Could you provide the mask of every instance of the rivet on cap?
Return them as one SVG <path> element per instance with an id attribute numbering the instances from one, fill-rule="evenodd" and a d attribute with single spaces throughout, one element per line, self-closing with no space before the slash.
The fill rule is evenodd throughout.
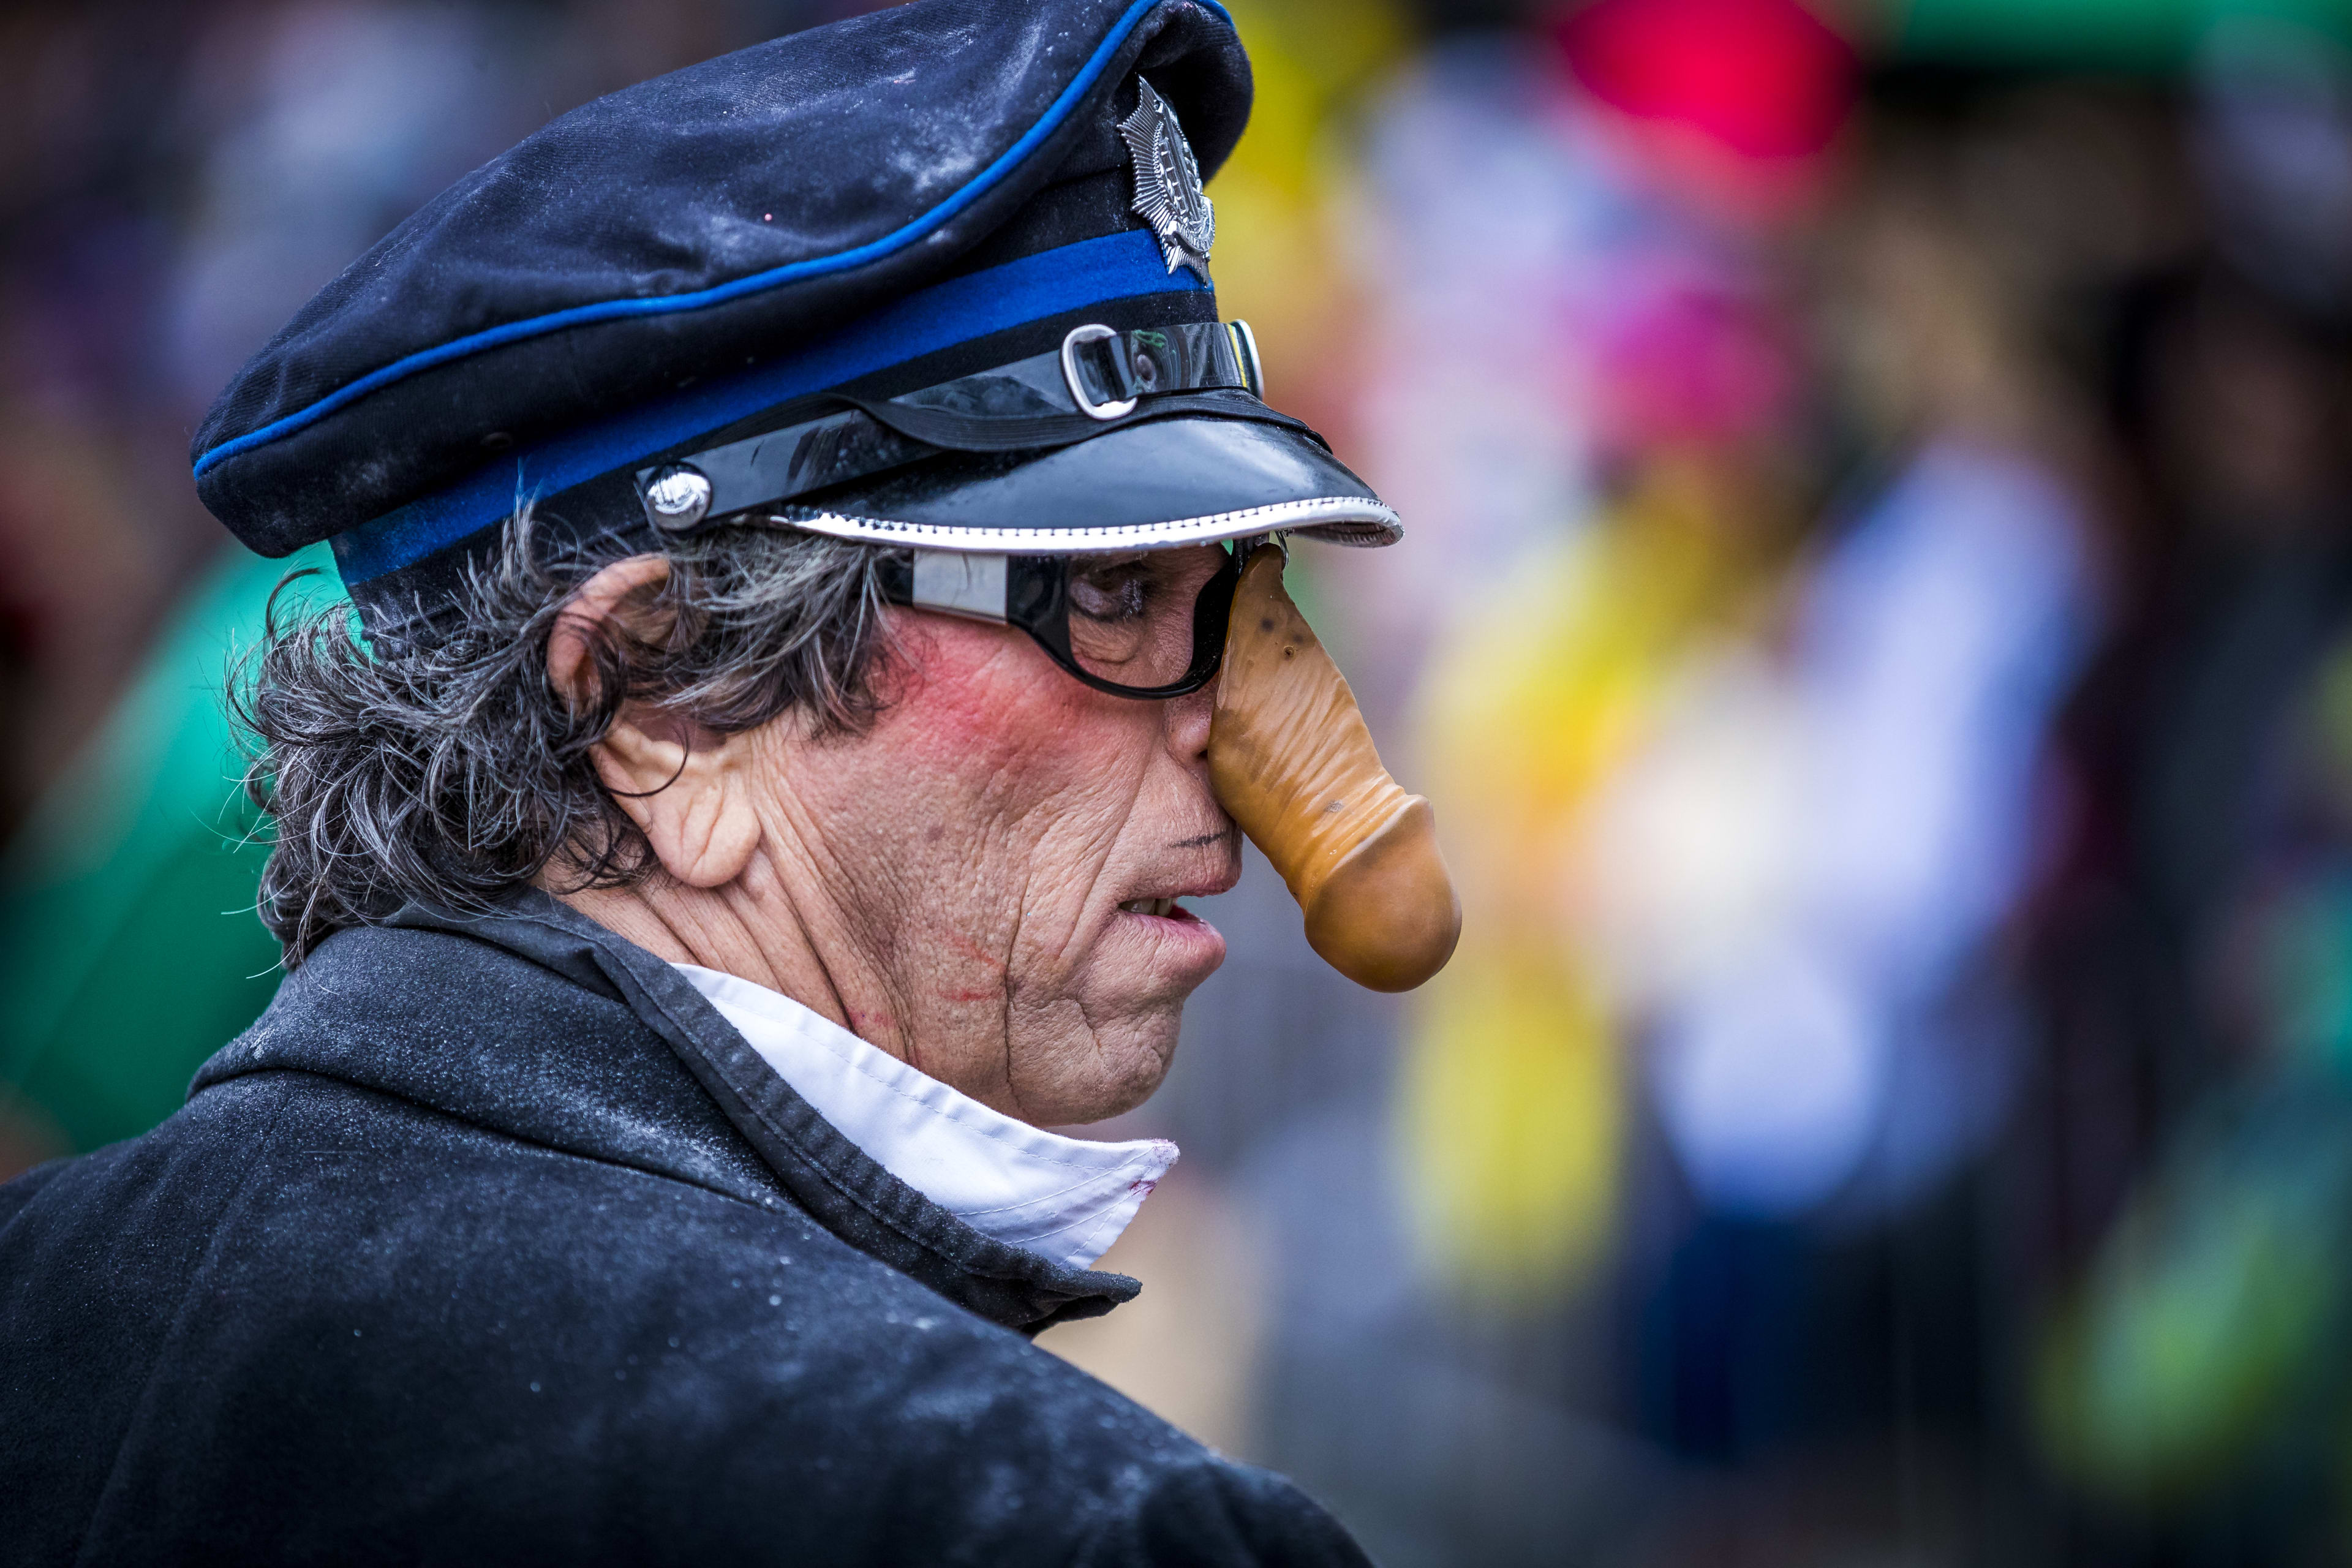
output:
<path id="1" fill-rule="evenodd" d="M 712 485 L 706 476 L 689 465 L 678 464 L 665 468 L 649 481 L 643 495 L 648 516 L 656 527 L 671 531 L 684 531 L 696 526 L 709 511 L 713 495 Z"/>

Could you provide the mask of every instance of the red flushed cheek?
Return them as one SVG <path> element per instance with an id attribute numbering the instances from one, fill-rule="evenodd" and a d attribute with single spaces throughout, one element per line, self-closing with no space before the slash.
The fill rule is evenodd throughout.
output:
<path id="1" fill-rule="evenodd" d="M 901 611 L 893 626 L 900 653 L 881 690 L 885 719 L 909 753 L 947 772 L 992 782 L 1026 775 L 1045 793 L 1054 788 L 1048 758 L 1090 721 L 1092 692 L 1057 669 L 1016 630 Z"/>

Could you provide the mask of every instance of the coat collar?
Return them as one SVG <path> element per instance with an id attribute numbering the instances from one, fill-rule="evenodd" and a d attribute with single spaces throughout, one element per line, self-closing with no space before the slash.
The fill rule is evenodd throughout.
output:
<path id="1" fill-rule="evenodd" d="M 787 1199 L 843 1240 L 982 1317 L 1024 1332 L 1108 1311 L 1139 1291 L 1133 1279 L 1054 1263 L 974 1230 L 858 1150 L 786 1083 L 676 968 L 542 892 L 527 890 L 497 913 L 459 916 L 412 903 L 378 927 L 340 932 L 287 980 L 264 1018 L 200 1070 L 192 1091 L 251 1071 L 313 1071 L 412 1100 L 505 1133 L 775 1204 Z M 658 1060 L 665 1050 L 692 1083 Z M 486 957 L 503 984 L 479 973 Z"/>

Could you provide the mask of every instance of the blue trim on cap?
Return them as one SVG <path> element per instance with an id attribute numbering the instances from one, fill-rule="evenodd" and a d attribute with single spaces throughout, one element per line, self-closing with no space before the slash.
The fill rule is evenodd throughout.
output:
<path id="1" fill-rule="evenodd" d="M 991 189 L 1048 138 L 1098 78 L 1119 44 L 1147 13 L 1166 0 L 1135 0 L 1044 115 L 1003 154 L 935 207 L 881 238 L 835 255 L 791 263 L 707 289 L 673 295 L 595 302 L 498 326 L 417 352 L 368 374 L 288 416 L 206 450 L 192 470 L 199 478 L 218 463 L 300 430 L 372 392 L 427 369 L 485 351 L 571 327 L 630 317 L 689 311 L 727 302 L 804 279 L 850 269 L 893 254 L 932 232 Z M 1233 26 L 1232 16 L 1217 0 L 1193 0 Z"/>
<path id="2" fill-rule="evenodd" d="M 565 433 L 333 538 L 339 567 L 346 584 L 358 584 L 407 565 L 511 515 L 525 498 L 552 493 L 776 405 L 996 331 L 1106 301 L 1156 293 L 1201 291 L 1208 288 L 1189 267 L 1170 274 L 1154 237 L 1139 228 L 1065 246 L 940 283 L 903 298 L 792 355 Z"/>

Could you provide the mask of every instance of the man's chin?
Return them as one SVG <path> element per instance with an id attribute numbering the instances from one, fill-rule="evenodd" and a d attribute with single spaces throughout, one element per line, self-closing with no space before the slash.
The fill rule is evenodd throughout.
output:
<path id="1" fill-rule="evenodd" d="M 1034 1089 L 1023 1093 L 1024 1107 L 1034 1107 L 1036 1125 L 1083 1126 L 1117 1117 L 1143 1105 L 1162 1084 L 1172 1064 L 1181 1028 L 1181 999 L 1139 1008 L 1130 1005 L 1107 1023 L 1094 1023 L 1081 1054 L 1062 1063 L 1068 1069 L 1046 1094 Z M 1080 1005 L 1090 1020 L 1102 1017 L 1096 1003 Z"/>

